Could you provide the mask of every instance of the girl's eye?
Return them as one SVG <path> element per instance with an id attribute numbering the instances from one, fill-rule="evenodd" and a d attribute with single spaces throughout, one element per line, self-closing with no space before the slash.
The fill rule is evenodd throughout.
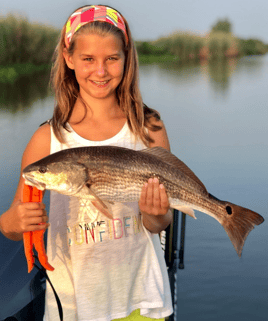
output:
<path id="1" fill-rule="evenodd" d="M 118 60 L 116 57 L 109 57 L 108 60 L 113 61 Z"/>
<path id="2" fill-rule="evenodd" d="M 83 60 L 91 62 L 93 61 L 93 58 L 86 58 Z"/>

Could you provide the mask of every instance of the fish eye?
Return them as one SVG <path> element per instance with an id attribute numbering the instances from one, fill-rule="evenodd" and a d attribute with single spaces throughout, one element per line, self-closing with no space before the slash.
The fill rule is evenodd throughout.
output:
<path id="1" fill-rule="evenodd" d="M 231 215 L 232 213 L 232 208 L 230 206 L 226 206 L 226 210 L 227 214 Z"/>
<path id="2" fill-rule="evenodd" d="M 47 168 L 45 166 L 42 166 L 39 168 L 39 172 L 43 174 L 47 172 Z"/>

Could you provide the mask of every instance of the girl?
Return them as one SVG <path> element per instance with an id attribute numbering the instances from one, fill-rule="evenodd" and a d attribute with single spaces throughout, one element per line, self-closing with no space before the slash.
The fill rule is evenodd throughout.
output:
<path id="1" fill-rule="evenodd" d="M 89 203 L 79 206 L 77 199 L 51 192 L 50 205 L 50 227 L 48 231 L 47 253 L 49 261 L 55 268 L 49 275 L 62 303 L 65 321 L 84 320 L 101 320 L 106 321 L 122 318 L 126 320 L 149 320 L 144 317 L 157 319 L 166 317 L 172 313 L 172 305 L 168 278 L 159 239 L 157 234 L 168 226 L 172 218 L 165 189 L 156 178 L 151 178 L 143 187 L 139 203 L 115 203 L 110 206 L 113 216 L 112 220 L 103 215 Z M 52 120 L 37 130 L 26 147 L 22 160 L 22 168 L 54 152 L 72 147 L 103 145 L 115 145 L 139 150 L 147 147 L 161 146 L 169 150 L 169 144 L 165 128 L 158 114 L 143 104 L 138 86 L 138 62 L 135 48 L 127 22 L 119 12 L 106 6 L 86 6 L 76 10 L 70 17 L 62 30 L 59 43 L 56 49 L 56 60 L 52 71 L 56 100 L 56 105 Z M 39 230 L 49 226 L 44 204 L 40 203 L 21 203 L 23 181 L 21 177 L 14 200 L 9 210 L 0 217 L 0 227 L 3 234 L 13 240 L 21 240 L 24 232 Z M 50 321 L 58 320 L 57 305 L 49 285 L 46 292 L 45 315 L 43 320 Z"/>

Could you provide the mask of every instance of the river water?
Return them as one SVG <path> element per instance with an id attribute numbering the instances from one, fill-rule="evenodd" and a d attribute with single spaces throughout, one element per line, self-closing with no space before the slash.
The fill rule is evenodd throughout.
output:
<path id="1" fill-rule="evenodd" d="M 192 169 L 205 185 L 210 193 L 221 199 L 227 200 L 258 212 L 267 220 L 268 172 L 267 164 L 268 152 L 268 104 L 268 56 L 261 57 L 248 57 L 221 63 L 194 65 L 180 67 L 173 64 L 164 64 L 142 65 L 140 69 L 140 84 L 144 102 L 159 111 L 166 127 L 170 141 L 172 152 L 181 159 Z M 184 260 L 185 268 L 178 271 L 178 320 L 189 321 L 214 320 L 221 321 L 225 320 L 262 321 L 268 320 L 268 295 L 267 286 L 268 282 L 267 269 L 268 265 L 267 234 L 268 230 L 266 221 L 251 232 L 247 238 L 241 259 L 239 259 L 225 231 L 217 221 L 202 213 L 197 212 L 197 221 L 187 217 L 185 253 Z M 13 197 L 18 180 L 20 161 L 25 146 L 38 125 L 51 117 L 54 102 L 53 97 L 47 89 L 48 75 L 42 74 L 29 78 L 25 78 L 13 85 L 1 85 L 0 90 L 0 197 L 0 214 L 8 208 Z M 0 234 L 0 275 L 1 289 L 0 294 L 2 314 L 0 320 L 17 307 L 22 305 L 29 299 L 22 289 L 30 279 L 27 273 L 21 245 L 6 239 Z M 8 303 L 13 295 L 12 304 Z"/>

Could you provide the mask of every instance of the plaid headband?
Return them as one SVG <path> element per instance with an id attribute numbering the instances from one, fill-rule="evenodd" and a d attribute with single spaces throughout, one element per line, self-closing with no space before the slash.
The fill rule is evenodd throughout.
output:
<path id="1" fill-rule="evenodd" d="M 87 6 L 79 9 L 72 14 L 68 20 L 66 25 L 65 44 L 67 48 L 68 48 L 71 41 L 72 37 L 77 30 L 84 25 L 91 22 L 98 21 L 102 21 L 107 22 L 113 25 L 122 30 L 125 36 L 127 42 L 128 42 L 128 38 L 124 21 L 121 15 L 115 10 L 105 6 L 101 6 L 94 5 L 90 6 Z"/>

